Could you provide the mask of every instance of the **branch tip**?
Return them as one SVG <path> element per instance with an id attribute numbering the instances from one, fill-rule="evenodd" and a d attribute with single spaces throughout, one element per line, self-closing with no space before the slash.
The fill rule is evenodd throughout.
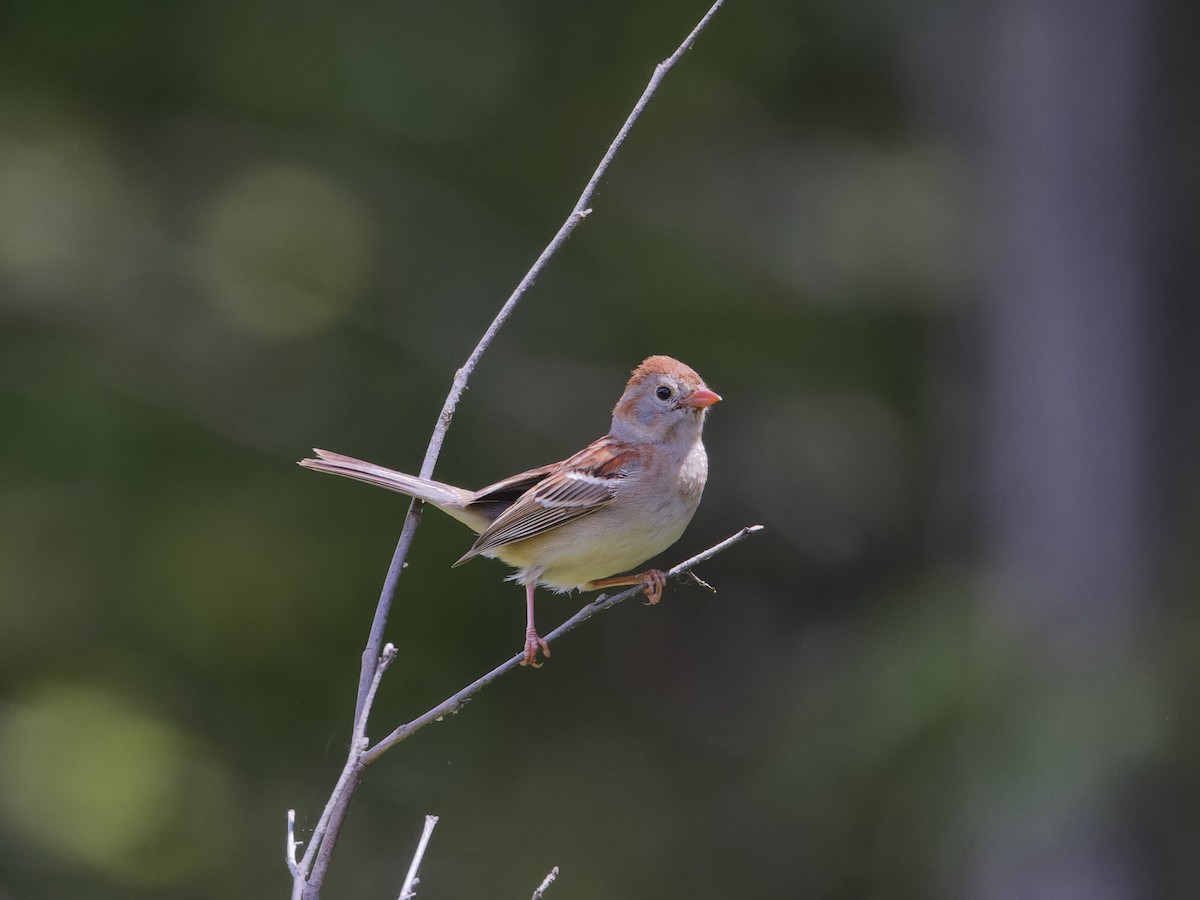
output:
<path id="1" fill-rule="evenodd" d="M 559 867 L 555 866 L 546 877 L 535 891 L 532 896 L 531 900 L 541 900 L 545 891 L 557 878 L 559 874 Z"/>
<path id="2" fill-rule="evenodd" d="M 295 809 L 288 809 L 287 816 L 286 857 L 289 870 L 294 879 L 302 876 L 297 858 L 297 849 L 301 842 L 297 841 L 295 837 Z"/>
<path id="3" fill-rule="evenodd" d="M 447 711 L 456 712 L 472 694 L 506 671 L 519 665 L 519 654 L 420 718 L 400 727 L 370 750 L 365 731 L 382 674 L 396 654 L 393 646 L 382 647 L 383 635 L 400 574 L 407 565 L 407 559 L 424 504 L 414 499 L 409 508 L 378 601 L 361 663 L 350 752 L 338 781 L 313 831 L 302 861 L 295 864 L 294 811 L 289 815 L 288 862 L 293 875 L 293 897 L 319 898 L 329 861 L 364 768 L 395 743 Z M 707 25 L 725 0 L 716 0 L 672 55 L 656 66 L 654 74 L 601 159 L 569 215 L 499 311 L 464 364 L 457 371 L 431 435 L 419 475 L 425 479 L 431 478 L 453 415 L 479 361 L 527 291 L 580 222 L 592 212 L 589 202 L 631 129 L 669 71 Z M 588 605 L 547 637 L 547 641 L 564 633 L 591 615 L 643 590 L 639 586 Z M 675 568 L 668 574 L 677 575 L 762 527 L 755 526 Z M 437 817 L 430 817 L 402 895 L 411 897 L 418 864 Z M 557 866 L 534 897 L 538 897 L 558 873 Z"/>
<path id="4" fill-rule="evenodd" d="M 363 753 L 360 759 L 363 766 L 372 764 L 385 752 L 431 722 L 442 721 L 445 716 L 455 713 L 480 690 L 520 664 L 524 654 L 518 653 L 449 698 L 411 721 L 398 727 Z M 636 585 L 616 594 L 585 603 L 575 614 L 544 637 L 548 643 L 554 641 L 594 615 L 644 591 L 644 585 Z M 694 566 L 709 559 L 761 529 L 761 526 L 746 526 L 729 537 L 667 571 L 668 577 L 678 577 L 689 571 Z"/>
<path id="5" fill-rule="evenodd" d="M 433 831 L 439 820 L 439 815 L 426 815 L 424 828 L 411 862 L 399 895 L 399 900 L 407 900 L 415 896 L 415 886 L 419 881 L 417 873 L 425 853 Z"/>

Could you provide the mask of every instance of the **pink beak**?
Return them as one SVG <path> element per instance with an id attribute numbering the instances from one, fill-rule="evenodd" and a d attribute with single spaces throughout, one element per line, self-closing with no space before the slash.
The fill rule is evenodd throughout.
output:
<path id="1" fill-rule="evenodd" d="M 696 408 L 706 408 L 713 405 L 722 399 L 719 395 L 706 387 L 702 386 L 693 391 L 688 397 L 680 401 L 681 406 Z"/>

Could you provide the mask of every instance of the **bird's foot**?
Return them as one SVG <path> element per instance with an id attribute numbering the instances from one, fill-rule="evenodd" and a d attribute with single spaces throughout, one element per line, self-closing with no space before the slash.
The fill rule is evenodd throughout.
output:
<path id="1" fill-rule="evenodd" d="M 635 575 L 625 576 L 615 576 L 593 581 L 586 585 L 586 590 L 600 590 L 605 588 L 643 585 L 648 605 L 656 605 L 660 600 L 667 581 L 667 573 L 657 569 L 652 569 Z"/>
<path id="2" fill-rule="evenodd" d="M 667 576 L 662 570 L 652 569 L 636 577 L 645 582 L 646 586 L 644 590 L 648 605 L 657 605 L 661 599 L 662 593 L 667 581 Z"/>
<path id="3" fill-rule="evenodd" d="M 524 655 L 520 665 L 529 666 L 536 669 L 541 667 L 543 663 L 538 661 L 538 654 L 539 650 L 547 660 L 551 655 L 550 649 L 546 641 L 538 635 L 534 628 L 527 628 L 524 649 Z"/>

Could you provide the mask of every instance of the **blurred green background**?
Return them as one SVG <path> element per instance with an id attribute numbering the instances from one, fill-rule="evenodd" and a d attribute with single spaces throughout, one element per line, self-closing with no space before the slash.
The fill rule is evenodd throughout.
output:
<path id="1" fill-rule="evenodd" d="M 527 897 L 554 864 L 561 898 L 1192 897 L 1200 893 L 1200 559 L 1200 433 L 1196 11 L 1184 2 L 733 2 L 664 85 L 596 196 L 594 212 L 549 267 L 478 369 L 448 437 L 438 475 L 470 487 L 564 456 L 601 433 L 630 368 L 651 352 L 680 356 L 726 398 L 709 419 L 710 489 L 688 533 L 660 562 L 667 565 L 754 521 L 768 530 L 699 569 L 720 593 L 674 583 L 657 609 L 629 602 L 564 639 L 543 671 L 518 671 L 369 770 L 334 858 L 326 897 L 395 897 L 426 813 L 442 816 L 422 870 L 421 898 Z M 294 466 L 315 445 L 414 471 L 454 371 L 563 218 L 652 71 L 703 13 L 703 3 L 373 2 L 7 2 L 0 24 L 0 898 L 280 897 L 290 889 L 283 858 L 285 810 L 310 829 L 345 757 L 360 652 L 406 505 L 401 498 Z M 373 735 L 420 713 L 518 650 L 523 596 L 494 561 L 449 570 L 471 539 L 459 524 L 426 515 L 388 629 L 401 654 L 379 693 Z M 545 595 L 538 620 L 547 631 L 582 601 Z"/>

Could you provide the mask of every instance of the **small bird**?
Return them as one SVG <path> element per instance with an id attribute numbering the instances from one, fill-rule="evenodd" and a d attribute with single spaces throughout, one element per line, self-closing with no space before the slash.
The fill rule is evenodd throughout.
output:
<path id="1" fill-rule="evenodd" d="M 343 455 L 316 449 L 317 458 L 299 461 L 302 467 L 356 479 L 426 501 L 473 529 L 479 537 L 454 567 L 478 555 L 499 559 L 518 570 L 509 579 L 525 585 L 527 617 L 523 664 L 539 669 L 538 651 L 548 658 L 551 650 L 535 629 L 533 592 L 538 584 L 557 592 L 644 584 L 649 603 L 658 603 L 667 577 L 655 568 L 635 575 L 620 575 L 674 544 L 697 510 L 707 478 L 707 456 L 700 437 L 708 408 L 721 400 L 690 367 L 666 355 L 648 357 L 634 371 L 613 411 L 610 432 L 563 461 L 523 472 L 475 491 L 409 475 Z"/>

